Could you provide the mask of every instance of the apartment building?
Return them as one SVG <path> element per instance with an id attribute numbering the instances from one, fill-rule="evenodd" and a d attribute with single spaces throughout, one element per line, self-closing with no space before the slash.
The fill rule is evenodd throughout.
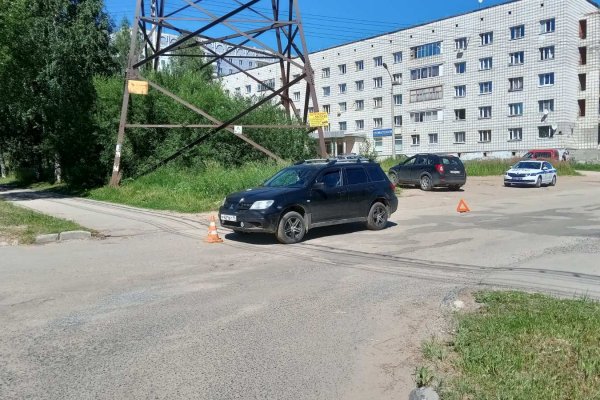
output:
<path id="1" fill-rule="evenodd" d="M 324 130 L 329 154 L 359 152 L 367 147 L 375 150 L 382 157 L 390 156 L 394 145 L 396 154 L 410 155 L 421 152 L 455 153 L 463 158 L 506 157 L 519 156 L 532 148 L 597 149 L 600 143 L 600 17 L 598 5 L 588 0 L 517 0 L 452 17 L 314 52 L 310 56 L 315 78 L 319 110 L 329 112 L 330 126 Z M 243 96 L 262 96 L 267 88 L 238 73 L 222 78 L 223 87 L 233 94 Z M 253 71 L 262 81 L 275 88 L 281 81 L 278 65 L 267 65 Z M 305 86 L 298 84 L 290 90 L 291 100 L 302 108 Z"/>

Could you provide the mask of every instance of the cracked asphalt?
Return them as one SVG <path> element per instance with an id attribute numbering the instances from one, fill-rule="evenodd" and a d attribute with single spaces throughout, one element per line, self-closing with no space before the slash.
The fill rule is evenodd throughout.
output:
<path id="1" fill-rule="evenodd" d="M 173 399 L 391 399 L 406 398 L 412 386 L 411 372 L 421 361 L 418 348 L 423 339 L 448 329 L 443 303 L 463 289 L 508 288 L 542 291 L 568 297 L 583 295 L 600 298 L 600 175 L 591 173 L 581 177 L 564 177 L 555 188 L 529 189 L 503 188 L 499 178 L 471 178 L 463 192 L 404 190 L 398 210 L 387 229 L 377 232 L 366 231 L 360 224 L 311 230 L 301 245 L 281 246 L 270 235 L 242 236 L 220 229 L 225 244 L 205 244 L 208 214 L 188 215 L 144 210 L 81 199 L 63 198 L 24 191 L 2 191 L 0 195 L 16 204 L 74 220 L 103 234 L 103 239 L 36 246 L 0 247 L 0 399 Z M 459 215 L 454 208 L 463 197 L 473 212 Z"/>

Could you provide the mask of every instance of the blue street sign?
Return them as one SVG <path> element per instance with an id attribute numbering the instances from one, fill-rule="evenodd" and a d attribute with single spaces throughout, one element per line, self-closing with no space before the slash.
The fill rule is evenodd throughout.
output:
<path id="1" fill-rule="evenodd" d="M 392 136 L 392 133 L 393 135 L 392 129 L 375 129 L 371 132 L 373 133 L 373 137 L 381 137 Z"/>

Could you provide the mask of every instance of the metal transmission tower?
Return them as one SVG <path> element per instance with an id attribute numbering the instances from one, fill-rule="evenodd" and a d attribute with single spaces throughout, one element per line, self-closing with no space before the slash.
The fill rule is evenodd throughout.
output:
<path id="1" fill-rule="evenodd" d="M 154 166 L 152 170 L 178 157 L 205 140 L 214 133 L 225 129 L 272 158 L 280 160 L 278 156 L 238 131 L 234 133 L 234 123 L 263 104 L 278 99 L 290 118 L 295 117 L 299 124 L 277 125 L 244 125 L 244 128 L 277 129 L 303 128 L 307 133 L 315 129 L 306 128 L 309 104 L 315 112 L 319 110 L 314 84 L 314 76 L 304 35 L 298 0 L 220 0 L 216 2 L 209 0 L 136 0 L 136 12 L 133 26 L 124 93 L 112 176 L 110 186 L 118 186 L 122 175 L 121 164 L 121 152 L 127 128 L 204 128 L 205 132 L 182 148 Z M 160 59 L 168 57 L 203 57 L 203 68 L 213 68 L 216 62 L 229 65 L 231 69 L 242 73 L 264 90 L 264 96 L 254 99 L 251 105 L 241 112 L 225 121 L 220 120 L 144 76 L 144 71 L 161 69 Z M 129 124 L 127 120 L 130 97 L 134 87 L 141 84 L 143 90 L 154 89 L 200 115 L 198 124 L 182 124 L 172 120 L 160 125 L 140 124 Z M 252 69 L 243 69 L 236 60 L 240 59 L 273 60 L 280 70 L 281 82 L 263 82 Z M 289 95 L 289 87 L 302 82 L 306 85 L 303 112 L 295 106 Z M 322 128 L 318 128 L 319 150 L 323 158 L 327 155 Z M 219 53 L 210 47 L 211 43 L 226 46 L 226 51 Z M 164 46 L 162 39 L 163 34 L 170 34 L 174 40 Z M 237 50 L 247 50 L 247 56 L 236 56 Z M 189 54 L 189 48 L 199 48 L 201 52 Z"/>

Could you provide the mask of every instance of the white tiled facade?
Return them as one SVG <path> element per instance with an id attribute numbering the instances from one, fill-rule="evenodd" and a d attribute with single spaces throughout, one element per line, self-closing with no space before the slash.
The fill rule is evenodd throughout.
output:
<path id="1" fill-rule="evenodd" d="M 409 155 L 421 152 L 449 152 L 468 158 L 520 156 L 529 149 L 540 148 L 575 149 L 597 149 L 600 142 L 600 16 L 598 7 L 587 0 L 520 0 L 312 53 L 310 58 L 314 72 L 320 111 L 329 111 L 330 127 L 326 137 L 330 154 L 358 152 L 366 142 L 383 157 L 391 155 L 393 136 L 374 137 L 372 130 L 393 128 L 396 139 L 396 153 Z M 257 84 L 239 73 L 222 78 L 224 89 L 243 96 L 261 96 Z M 281 84 L 279 65 L 274 64 L 255 69 L 254 73 L 262 80 Z M 290 89 L 290 98 L 302 108 L 305 86 L 303 82 Z M 585 91 L 581 86 L 585 75 Z M 383 64 L 388 66 L 390 77 Z"/>

